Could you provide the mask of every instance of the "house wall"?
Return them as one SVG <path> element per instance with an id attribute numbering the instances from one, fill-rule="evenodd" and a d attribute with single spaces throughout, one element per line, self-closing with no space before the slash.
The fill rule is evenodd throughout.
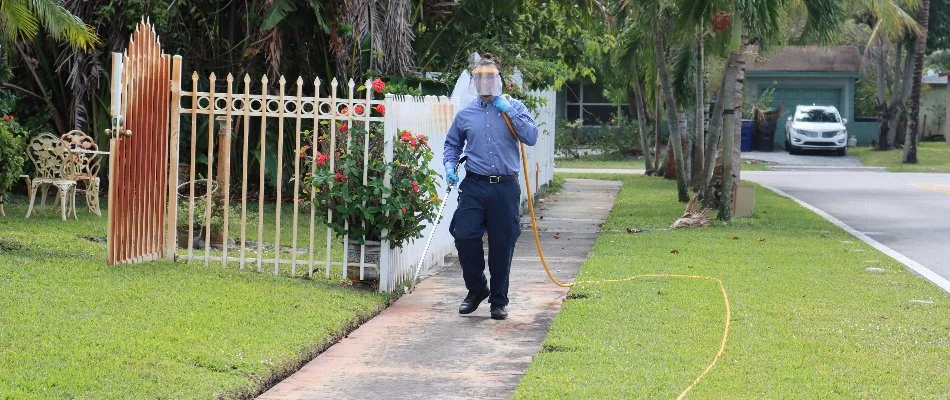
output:
<path id="1" fill-rule="evenodd" d="M 869 144 L 871 139 L 867 132 L 873 131 L 867 122 L 854 122 L 855 81 L 859 74 L 855 73 L 790 72 L 760 71 L 747 71 L 746 79 L 745 94 L 750 99 L 756 98 L 768 88 L 773 87 L 778 91 L 784 89 L 807 90 L 821 90 L 826 89 L 839 91 L 837 103 L 832 105 L 837 107 L 842 117 L 848 120 L 847 126 L 849 133 L 856 136 L 860 144 Z M 774 145 L 776 149 L 784 149 L 785 121 L 793 110 L 796 104 L 785 104 L 775 134 Z M 815 103 L 822 103 L 826 101 L 816 99 Z M 776 98 L 772 103 L 777 103 L 781 100 Z M 773 107 L 780 104 L 772 104 Z"/>
<path id="2" fill-rule="evenodd" d="M 926 85 L 922 88 L 921 97 L 920 120 L 919 118 L 921 136 L 925 137 L 929 135 L 939 135 L 947 130 L 948 107 L 948 96 L 950 96 L 950 90 L 946 84 L 935 84 L 931 85 Z M 926 124 L 924 122 L 926 117 Z"/>

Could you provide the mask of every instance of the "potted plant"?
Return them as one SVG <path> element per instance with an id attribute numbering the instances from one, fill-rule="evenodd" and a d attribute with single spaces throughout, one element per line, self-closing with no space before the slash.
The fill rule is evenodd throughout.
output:
<path id="1" fill-rule="evenodd" d="M 367 133 L 365 129 L 341 124 L 338 129 L 336 154 L 327 154 L 330 146 L 327 132 L 321 132 L 316 149 L 311 152 L 306 147 L 300 154 L 305 157 L 315 157 L 316 170 L 309 179 L 310 187 L 314 194 L 314 207 L 338 236 L 348 235 L 351 244 L 347 251 L 349 262 L 360 262 L 360 245 L 367 244 L 366 262 L 379 264 L 380 243 L 384 230 L 392 248 L 401 247 L 406 241 L 422 237 L 423 221 L 433 221 L 441 200 L 437 194 L 437 172 L 428 166 L 434 156 L 426 137 L 403 130 L 399 131 L 393 143 L 393 160 L 387 163 L 383 157 L 384 137 L 382 124 L 372 123 L 369 132 L 369 151 L 366 184 L 363 183 L 365 139 Z M 391 187 L 386 187 L 384 182 L 387 171 L 391 176 Z M 327 211 L 333 211 L 332 219 L 327 219 Z M 331 170 L 330 157 L 334 157 Z"/>

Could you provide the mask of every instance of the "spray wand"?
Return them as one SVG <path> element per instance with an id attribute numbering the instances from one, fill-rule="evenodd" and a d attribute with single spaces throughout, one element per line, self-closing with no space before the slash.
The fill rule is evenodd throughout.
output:
<path id="1" fill-rule="evenodd" d="M 452 191 L 456 183 L 450 184 L 446 189 L 446 193 L 437 214 L 436 218 L 433 223 L 432 229 L 429 235 L 419 261 L 416 268 L 412 279 L 407 290 L 407 294 L 411 293 L 417 281 L 433 238 L 440 222 L 446 205 L 448 203 L 449 195 Z M 468 159 L 468 156 L 462 156 L 455 165 L 455 171 L 459 171 L 459 167 Z"/>

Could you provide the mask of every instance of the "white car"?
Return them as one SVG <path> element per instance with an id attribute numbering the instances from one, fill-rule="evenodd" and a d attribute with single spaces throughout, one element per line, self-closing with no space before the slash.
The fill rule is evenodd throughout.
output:
<path id="1" fill-rule="evenodd" d="M 786 126 L 786 137 L 785 146 L 790 154 L 797 154 L 804 150 L 832 150 L 841 155 L 845 155 L 847 150 L 847 142 L 848 136 L 845 124 L 847 120 L 840 117 L 838 110 L 833 106 L 805 106 L 799 105 L 794 109 L 794 114 L 787 119 Z"/>

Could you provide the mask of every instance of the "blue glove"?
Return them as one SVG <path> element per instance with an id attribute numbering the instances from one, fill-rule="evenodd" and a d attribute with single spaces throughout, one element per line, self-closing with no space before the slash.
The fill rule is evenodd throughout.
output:
<path id="1" fill-rule="evenodd" d="M 513 107 L 509 100 L 503 96 L 496 96 L 493 100 L 493 104 L 496 108 L 502 112 L 508 113 Z"/>
<path id="2" fill-rule="evenodd" d="M 451 163 L 446 164 L 446 180 L 447 186 L 452 187 L 459 182 L 459 178 L 456 174 L 454 169 L 451 165 Z"/>

